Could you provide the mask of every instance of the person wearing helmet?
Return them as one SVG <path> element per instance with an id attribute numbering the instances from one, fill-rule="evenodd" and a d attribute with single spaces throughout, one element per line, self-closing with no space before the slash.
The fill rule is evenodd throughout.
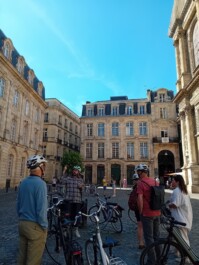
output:
<path id="1" fill-rule="evenodd" d="M 82 205 L 82 191 L 84 184 L 84 182 L 80 174 L 81 172 L 81 167 L 77 165 L 73 167 L 72 174 L 67 177 L 66 180 L 66 199 L 70 201 L 70 216 L 72 220 L 75 220 L 75 217 L 80 210 Z M 75 230 L 76 237 L 80 237 L 78 226 L 77 227 L 76 225 Z"/>
<path id="2" fill-rule="evenodd" d="M 153 243 L 154 241 L 158 240 L 160 233 L 160 214 L 161 214 L 160 210 L 151 210 L 150 207 L 150 186 L 158 185 L 160 184 L 156 182 L 154 178 L 149 177 L 149 169 L 147 165 L 143 164 L 139 164 L 136 168 L 137 173 L 140 179 L 138 182 L 137 188 L 138 200 L 138 207 L 140 214 L 143 227 L 143 230 L 145 242 L 146 247 Z M 154 264 L 154 261 L 155 253 L 151 252 L 148 256 L 148 260 L 149 264 Z"/>
<path id="3" fill-rule="evenodd" d="M 37 265 L 41 264 L 42 257 L 45 245 L 47 233 L 48 224 L 47 219 L 47 189 L 46 184 L 42 178 L 45 172 L 45 168 L 47 161 L 42 155 L 35 155 L 30 157 L 27 161 L 27 168 L 30 169 L 30 174 L 23 180 L 19 186 L 18 194 L 17 199 L 17 212 L 19 220 L 19 246 L 18 265 L 25 264 L 33 265 Z"/>

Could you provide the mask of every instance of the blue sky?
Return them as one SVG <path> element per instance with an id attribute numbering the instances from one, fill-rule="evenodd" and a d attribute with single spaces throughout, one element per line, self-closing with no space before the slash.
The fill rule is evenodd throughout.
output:
<path id="1" fill-rule="evenodd" d="M 168 36 L 168 31 L 173 3 L 173 0 L 95 0 L 0 0 L 0 26 L 6 36 L 11 39 L 18 52 L 25 58 L 26 62 L 44 84 L 46 92 L 46 98 L 57 98 L 77 114 L 81 115 L 82 104 L 88 101 L 108 100 L 112 96 L 126 96 L 130 99 L 145 98 L 147 89 L 155 90 L 162 87 L 176 91 L 176 77 L 175 54 L 172 40 Z"/>

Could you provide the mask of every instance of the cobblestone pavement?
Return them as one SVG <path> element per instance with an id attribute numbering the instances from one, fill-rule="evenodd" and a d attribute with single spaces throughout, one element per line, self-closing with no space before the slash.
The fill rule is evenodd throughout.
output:
<path id="1" fill-rule="evenodd" d="M 18 238 L 17 217 L 15 208 L 16 202 L 16 198 L 17 192 L 13 191 L 6 192 L 1 190 L 0 193 L 0 261 L 0 265 L 16 265 L 16 260 L 18 244 Z M 121 245 L 117 247 L 113 250 L 116 256 L 120 256 L 129 265 L 138 265 L 141 251 L 138 248 L 136 232 L 135 226 L 132 223 L 128 217 L 127 212 L 127 202 L 128 198 L 129 190 L 123 190 L 117 189 L 117 196 L 111 199 L 111 201 L 118 202 L 125 210 L 122 218 L 123 222 L 124 231 L 120 234 L 115 233 L 110 230 L 102 231 L 102 237 L 111 236 L 111 237 L 120 241 Z M 193 208 L 194 216 L 193 227 L 190 236 L 191 246 L 196 252 L 199 251 L 198 243 L 199 237 L 199 228 L 198 230 L 199 216 L 198 208 L 199 206 L 199 194 L 195 195 L 191 195 L 191 200 Z M 88 220 L 86 225 L 80 229 L 81 238 L 78 240 L 83 248 L 84 249 L 85 240 L 89 238 L 93 230 L 93 227 Z M 42 265 L 51 265 L 55 264 L 49 257 L 45 250 L 43 258 Z M 88 198 L 88 208 L 95 203 L 96 198 L 90 195 L 91 196 L 84 196 L 84 199 Z M 106 191 L 108 195 L 112 195 L 112 190 L 110 189 Z M 99 193 L 102 194 L 102 190 L 98 189 Z M 170 193 L 166 193 L 166 197 L 168 197 Z M 62 264 L 64 265 L 64 260 Z"/>

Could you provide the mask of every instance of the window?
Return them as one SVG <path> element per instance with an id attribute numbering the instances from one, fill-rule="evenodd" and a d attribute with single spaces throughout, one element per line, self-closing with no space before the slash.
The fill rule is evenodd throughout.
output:
<path id="1" fill-rule="evenodd" d="M 11 127 L 10 140 L 15 142 L 16 138 L 16 120 L 13 119 L 11 123 Z"/>
<path id="2" fill-rule="evenodd" d="M 132 136 L 133 134 L 133 123 L 132 122 L 128 122 L 127 124 L 126 122 L 126 136 Z"/>
<path id="3" fill-rule="evenodd" d="M 98 115 L 100 116 L 104 116 L 104 108 L 99 108 L 98 111 Z"/>
<path id="4" fill-rule="evenodd" d="M 194 28 L 193 35 L 193 42 L 194 50 L 195 64 L 196 68 L 199 64 L 199 23 L 198 20 Z"/>
<path id="5" fill-rule="evenodd" d="M 60 114 L 59 117 L 58 124 L 61 125 L 62 125 L 62 116 Z"/>
<path id="6" fill-rule="evenodd" d="M 38 108 L 36 109 L 35 110 L 35 122 L 38 123 L 39 121 L 39 113 L 40 115 L 39 110 Z"/>
<path id="7" fill-rule="evenodd" d="M 28 123 L 26 123 L 23 130 L 23 144 L 27 146 L 28 144 Z"/>
<path id="8" fill-rule="evenodd" d="M 48 130 L 49 129 L 45 128 L 43 130 L 43 137 L 44 141 L 47 141 L 48 139 Z"/>
<path id="9" fill-rule="evenodd" d="M 140 110 L 140 114 L 145 114 L 145 106 L 143 105 L 141 105 L 139 106 Z"/>
<path id="10" fill-rule="evenodd" d="M 92 143 L 87 143 L 86 146 L 86 158 L 92 158 Z"/>
<path id="11" fill-rule="evenodd" d="M 16 90 L 15 89 L 13 100 L 13 106 L 17 108 L 19 104 L 19 92 Z"/>
<path id="12" fill-rule="evenodd" d="M 162 93 L 160 94 L 159 95 L 159 101 L 161 102 L 165 102 L 165 95 L 166 94 Z"/>
<path id="13" fill-rule="evenodd" d="M 70 130 L 72 133 L 73 129 L 73 124 L 74 123 L 70 122 Z"/>
<path id="14" fill-rule="evenodd" d="M 105 127 L 104 123 L 99 123 L 98 126 L 98 136 L 104 136 L 105 134 L 104 129 L 104 125 Z"/>
<path id="15" fill-rule="evenodd" d="M 161 137 L 168 137 L 168 131 L 166 129 L 162 129 L 161 132 Z"/>
<path id="16" fill-rule="evenodd" d="M 25 107 L 25 115 L 28 116 L 29 116 L 29 109 L 30 105 L 29 107 L 29 102 L 30 101 L 26 100 Z"/>
<path id="17" fill-rule="evenodd" d="M 24 74 L 23 73 L 24 66 L 23 59 L 19 57 L 17 64 L 17 69 L 20 74 Z"/>
<path id="18" fill-rule="evenodd" d="M 141 160 L 143 158 L 148 158 L 148 144 L 145 142 L 141 142 L 140 145 L 140 156 Z"/>
<path id="19" fill-rule="evenodd" d="M 114 116 L 118 115 L 118 106 L 113 106 L 112 109 L 112 115 Z"/>
<path id="20" fill-rule="evenodd" d="M 93 112 L 92 108 L 89 108 L 87 112 L 87 114 L 89 117 L 93 116 Z"/>
<path id="21" fill-rule="evenodd" d="M 29 84 L 33 85 L 33 80 L 34 76 L 33 71 L 30 70 L 28 74 L 28 80 Z"/>
<path id="22" fill-rule="evenodd" d="M 139 134 L 141 135 L 145 135 L 146 137 L 147 133 L 147 123 L 145 122 L 141 122 L 139 125 Z"/>
<path id="23" fill-rule="evenodd" d="M 132 115 L 133 114 L 133 110 L 132 106 L 127 106 L 127 115 Z"/>
<path id="24" fill-rule="evenodd" d="M 10 59 L 11 52 L 11 48 L 9 43 L 6 42 L 4 46 L 3 52 L 4 56 L 8 59 Z"/>
<path id="25" fill-rule="evenodd" d="M 43 148 L 43 156 L 46 156 L 46 145 L 44 145 Z"/>
<path id="26" fill-rule="evenodd" d="M 67 128 L 68 128 L 68 121 L 69 120 L 65 119 L 64 127 Z"/>
<path id="27" fill-rule="evenodd" d="M 4 97 L 5 89 L 5 80 L 2 78 L 0 78 L 0 97 Z"/>
<path id="28" fill-rule="evenodd" d="M 119 136 L 119 125 L 116 121 L 115 123 L 112 123 L 112 136 Z"/>
<path id="29" fill-rule="evenodd" d="M 8 157 L 8 164 L 7 173 L 7 177 L 10 178 L 12 177 L 13 165 L 14 157 L 11 153 Z"/>
<path id="30" fill-rule="evenodd" d="M 76 124 L 75 127 L 75 134 L 78 134 L 78 128 Z"/>
<path id="31" fill-rule="evenodd" d="M 25 169 L 26 161 L 24 157 L 22 157 L 21 162 L 20 172 L 20 176 L 22 176 L 22 178 L 25 174 Z"/>
<path id="32" fill-rule="evenodd" d="M 127 158 L 130 159 L 134 159 L 134 143 L 130 142 L 128 143 L 127 144 Z"/>
<path id="33" fill-rule="evenodd" d="M 119 158 L 119 143 L 112 143 L 112 158 Z"/>
<path id="34" fill-rule="evenodd" d="M 93 136 L 93 124 L 87 124 L 87 136 Z"/>
<path id="35" fill-rule="evenodd" d="M 104 143 L 98 143 L 98 158 L 104 158 Z"/>
<path id="36" fill-rule="evenodd" d="M 49 120 L 49 113 L 45 113 L 44 116 L 44 122 L 48 122 Z"/>
<path id="37" fill-rule="evenodd" d="M 166 108 L 160 108 L 160 118 L 162 119 L 166 119 L 167 117 L 167 112 Z"/>

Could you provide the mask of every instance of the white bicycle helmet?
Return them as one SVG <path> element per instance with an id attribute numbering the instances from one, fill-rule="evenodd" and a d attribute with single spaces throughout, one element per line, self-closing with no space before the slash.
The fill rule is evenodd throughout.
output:
<path id="1" fill-rule="evenodd" d="M 76 166 L 73 167 L 73 170 L 78 170 L 81 174 L 81 167 L 76 165 Z"/>
<path id="2" fill-rule="evenodd" d="M 139 178 L 138 174 L 133 174 L 133 178 L 131 179 L 135 180 L 138 180 Z"/>
<path id="3" fill-rule="evenodd" d="M 140 164 L 135 167 L 135 171 L 141 171 L 148 172 L 149 170 L 148 166 L 145 164 Z"/>
<path id="4" fill-rule="evenodd" d="M 41 155 L 33 155 L 35 156 L 30 156 L 32 157 L 28 158 L 27 163 L 27 168 L 31 169 L 35 169 L 35 168 L 39 167 L 39 165 L 43 163 L 47 163 L 47 160 Z"/>

